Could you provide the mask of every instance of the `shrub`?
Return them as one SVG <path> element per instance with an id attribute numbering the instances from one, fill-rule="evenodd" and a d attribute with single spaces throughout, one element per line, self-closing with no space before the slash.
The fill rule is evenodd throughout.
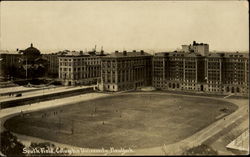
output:
<path id="1" fill-rule="evenodd" d="M 184 155 L 218 155 L 218 152 L 209 146 L 204 144 L 203 144 L 199 145 L 199 146 L 188 149 L 182 154 Z"/>

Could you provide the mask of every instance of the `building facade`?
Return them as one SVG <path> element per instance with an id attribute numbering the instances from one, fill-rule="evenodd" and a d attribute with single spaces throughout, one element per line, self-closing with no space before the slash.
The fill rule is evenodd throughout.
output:
<path id="1" fill-rule="evenodd" d="M 157 53 L 153 56 L 143 51 L 135 51 L 129 52 L 125 51 L 121 52 L 117 51 L 107 56 L 94 53 L 73 52 L 65 54 L 59 56 L 59 77 L 65 85 L 97 84 L 98 89 L 102 91 L 118 91 L 131 90 L 147 86 L 152 86 L 158 89 L 201 93 L 231 95 L 248 95 L 249 77 L 249 58 L 248 54 L 235 52 L 236 53 L 209 53 L 209 44 L 198 43 L 194 42 L 193 45 L 183 46 L 182 51 L 167 52 Z"/>
<path id="2" fill-rule="evenodd" d="M 204 66 L 204 61 L 205 63 L 204 57 L 199 54 L 195 53 L 175 52 L 165 53 L 156 54 L 153 58 L 153 81 L 152 83 L 155 88 L 160 89 L 170 90 L 203 91 L 204 89 L 204 80 L 205 76 L 204 75 L 205 71 Z"/>
<path id="3" fill-rule="evenodd" d="M 42 54 L 42 58 L 47 60 L 48 61 L 47 72 L 48 76 L 58 78 L 59 61 L 58 56 L 60 54 L 54 53 L 50 53 L 52 54 Z"/>
<path id="4" fill-rule="evenodd" d="M 198 92 L 204 92 L 212 94 L 223 94 L 230 95 L 228 94 L 241 95 L 247 95 L 249 90 L 249 58 L 248 54 L 244 53 L 210 53 L 206 56 L 201 55 L 193 52 L 192 53 L 180 52 L 173 52 L 167 53 L 160 53 L 156 54 L 153 58 L 153 81 L 152 83 L 155 88 L 165 90 L 170 90 Z"/>
<path id="5" fill-rule="evenodd" d="M 99 54 L 93 53 L 88 53 L 78 52 L 72 51 L 74 52 L 69 52 L 66 54 L 60 55 L 58 56 L 59 60 L 59 78 L 61 81 L 63 85 L 70 85 L 68 86 L 75 85 L 83 85 L 96 84 L 98 79 L 101 77 L 101 57 L 105 56 L 104 55 L 103 52 Z"/>
<path id="6" fill-rule="evenodd" d="M 137 51 L 129 52 L 125 51 L 121 52 L 116 51 L 116 52 L 109 55 L 105 57 L 101 58 L 101 64 L 102 62 L 101 69 L 102 69 L 101 74 L 101 78 L 98 83 L 98 89 L 102 91 L 119 91 L 136 89 L 142 87 L 151 85 L 151 79 L 152 73 L 151 75 L 152 63 L 152 56 L 142 50 L 143 51 Z"/>
<path id="7" fill-rule="evenodd" d="M 236 94 L 240 93 L 244 93 L 248 92 L 249 78 L 249 63 L 248 65 L 249 60 L 249 56 L 248 54 L 238 53 L 227 53 L 224 58 L 224 67 L 223 72 L 224 82 L 225 89 L 227 93 L 230 92 Z"/>

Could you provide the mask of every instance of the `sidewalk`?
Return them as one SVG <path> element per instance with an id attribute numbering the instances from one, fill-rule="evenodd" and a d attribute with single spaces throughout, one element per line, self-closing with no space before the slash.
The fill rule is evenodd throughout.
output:
<path id="1" fill-rule="evenodd" d="M 13 114 L 18 113 L 22 111 L 25 112 L 29 112 L 43 109 L 48 108 L 58 107 L 59 106 L 71 104 L 79 102 L 84 101 L 90 100 L 102 97 L 109 96 L 109 94 L 97 93 L 88 93 L 84 94 L 71 97 L 64 98 L 45 101 L 28 105 L 26 105 L 14 107 L 3 109 L 0 110 L 0 118 L 4 118 L 6 116 Z"/>

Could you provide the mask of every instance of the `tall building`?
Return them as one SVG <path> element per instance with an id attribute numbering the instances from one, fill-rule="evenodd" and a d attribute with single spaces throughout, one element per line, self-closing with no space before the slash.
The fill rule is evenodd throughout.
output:
<path id="1" fill-rule="evenodd" d="M 66 85 L 70 85 L 68 86 L 75 85 L 76 85 L 96 84 L 98 79 L 101 77 L 101 57 L 105 56 L 102 50 L 100 54 L 96 52 L 83 53 L 82 51 L 78 52 L 74 51 L 71 52 L 67 52 L 66 54 L 62 54 L 58 56 L 59 60 L 59 78 L 65 86 Z"/>
<path id="2" fill-rule="evenodd" d="M 248 54 L 244 53 L 210 53 L 206 56 L 203 56 L 197 53 L 193 52 L 189 53 L 183 52 L 166 52 L 164 53 L 158 53 L 154 55 L 153 60 L 153 86 L 158 89 L 167 90 L 175 90 L 197 92 L 202 92 L 218 94 L 225 94 L 244 95 L 248 95 L 249 77 L 249 58 Z"/>
<path id="3" fill-rule="evenodd" d="M 200 91 L 204 90 L 204 75 L 205 71 L 204 66 L 204 57 L 199 54 L 195 53 L 175 52 L 172 52 L 168 53 L 162 53 L 156 54 L 153 58 L 153 86 L 154 86 L 159 89 L 180 90 L 187 90 Z"/>
<path id="4" fill-rule="evenodd" d="M 155 88 L 160 89 L 165 89 L 167 84 L 167 79 L 165 78 L 169 78 L 169 61 L 169 53 L 157 53 L 153 56 L 152 61 L 152 68 L 153 66 L 152 73 L 152 84 Z"/>
<path id="5" fill-rule="evenodd" d="M 223 59 L 222 73 L 223 83 L 223 88 L 222 90 L 227 93 L 231 93 L 238 94 L 242 93 L 244 94 L 248 93 L 249 77 L 249 66 L 248 61 L 249 63 L 249 55 L 245 53 L 241 53 L 235 52 L 237 53 L 225 53 Z"/>
<path id="6" fill-rule="evenodd" d="M 206 91 L 210 93 L 222 93 L 223 91 L 223 85 L 224 79 L 225 79 L 223 75 L 224 63 L 224 54 L 215 53 L 211 53 L 206 57 L 205 62 L 205 67 L 206 71 L 205 71 L 206 87 Z"/>
<path id="7" fill-rule="evenodd" d="M 98 88 L 102 91 L 117 91 L 130 90 L 145 86 L 147 86 L 151 85 L 151 82 L 152 56 L 142 50 L 141 51 L 137 51 L 129 52 L 126 51 L 120 52 L 117 51 L 109 55 L 102 58 L 101 59 L 102 64 L 101 67 L 102 71 L 101 72 L 101 79 L 98 83 Z"/>
<path id="8" fill-rule="evenodd" d="M 203 56 L 204 56 L 208 55 L 209 51 L 209 45 L 207 44 L 202 43 L 198 43 L 195 41 L 194 40 L 192 46 L 191 44 L 189 45 L 182 45 L 182 51 L 185 52 L 194 52 L 199 54 Z"/>

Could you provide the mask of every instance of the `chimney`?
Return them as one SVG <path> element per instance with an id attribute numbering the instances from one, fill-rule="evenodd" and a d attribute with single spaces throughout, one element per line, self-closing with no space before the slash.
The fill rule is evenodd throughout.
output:
<path id="1" fill-rule="evenodd" d="M 196 45 L 196 41 L 193 41 L 193 45 Z"/>
<path id="2" fill-rule="evenodd" d="M 103 45 L 101 48 L 101 55 L 103 55 L 104 54 Z"/>
<path id="3" fill-rule="evenodd" d="M 33 43 L 31 43 L 31 47 L 33 47 Z"/>
<path id="4" fill-rule="evenodd" d="M 127 51 L 123 51 L 123 55 L 126 56 L 127 55 Z"/>
<path id="5" fill-rule="evenodd" d="M 115 53 L 119 53 L 120 52 L 116 50 Z"/>
<path id="6" fill-rule="evenodd" d="M 144 55 L 144 50 L 139 51 L 141 52 L 141 55 Z"/>
<path id="7" fill-rule="evenodd" d="M 133 52 L 136 52 L 136 50 L 133 50 Z"/>
<path id="8" fill-rule="evenodd" d="M 19 50 L 17 47 L 16 51 L 18 52 Z"/>

